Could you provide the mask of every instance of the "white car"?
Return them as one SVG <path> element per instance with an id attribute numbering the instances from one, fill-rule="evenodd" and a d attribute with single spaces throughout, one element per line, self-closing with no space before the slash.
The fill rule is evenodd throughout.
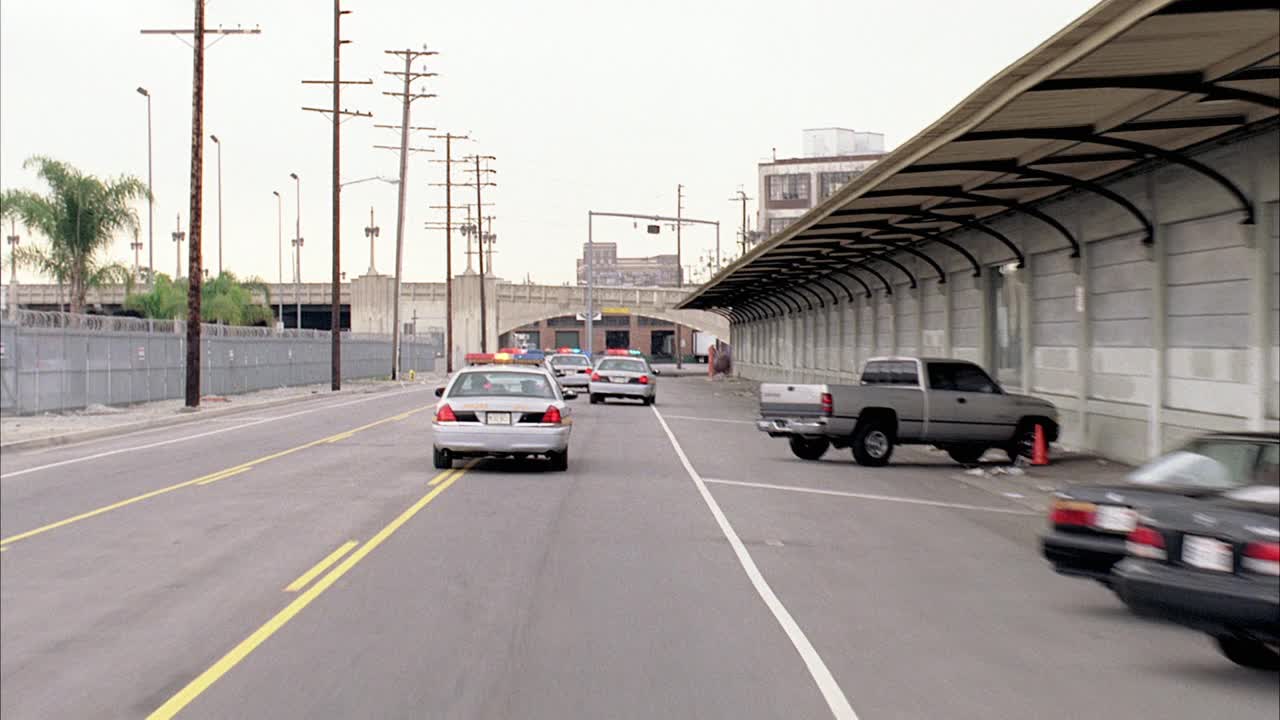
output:
<path id="1" fill-rule="evenodd" d="M 597 404 L 608 398 L 624 398 L 641 400 L 644 405 L 656 404 L 656 392 L 658 371 L 650 367 L 647 361 L 642 357 L 617 355 L 605 357 L 599 360 L 593 371 L 589 385 L 590 403 Z"/>
<path id="2" fill-rule="evenodd" d="M 580 353 L 565 353 L 561 352 L 547 356 L 545 362 L 547 368 L 557 379 L 560 384 L 564 387 L 585 388 L 589 385 L 592 368 L 591 360 L 587 355 Z"/>

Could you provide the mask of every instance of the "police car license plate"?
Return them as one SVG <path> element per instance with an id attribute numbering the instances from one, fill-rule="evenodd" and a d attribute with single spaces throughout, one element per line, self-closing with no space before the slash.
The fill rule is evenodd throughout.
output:
<path id="1" fill-rule="evenodd" d="M 1224 542 L 1215 539 L 1191 535 L 1185 535 L 1183 541 L 1182 557 L 1184 563 L 1193 567 L 1221 572 L 1231 572 L 1233 568 L 1233 558 L 1231 546 Z"/>
<path id="2" fill-rule="evenodd" d="M 486 424 L 495 425 L 511 425 L 511 414 L 508 412 L 490 412 L 486 414 Z"/>
<path id="3" fill-rule="evenodd" d="M 626 377 L 620 377 L 616 376 L 611 378 L 612 383 L 627 383 L 630 379 Z"/>

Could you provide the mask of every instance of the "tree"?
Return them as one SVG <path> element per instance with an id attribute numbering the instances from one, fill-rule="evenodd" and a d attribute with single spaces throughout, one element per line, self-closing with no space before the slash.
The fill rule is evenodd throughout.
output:
<path id="1" fill-rule="evenodd" d="M 131 175 L 105 180 L 83 173 L 69 164 L 42 156 L 33 156 L 24 162 L 24 168 L 36 167 L 37 175 L 49 186 L 50 194 L 42 195 L 26 190 L 6 190 L 0 194 L 0 215 L 17 219 L 27 228 L 44 236 L 49 241 L 47 246 L 27 246 L 18 248 L 15 253 L 18 264 L 69 284 L 71 312 L 82 312 L 88 288 L 113 283 L 130 284 L 132 276 L 127 266 L 102 258 L 117 231 L 137 231 L 138 217 L 130 202 L 149 196 L 146 184 Z"/>
<path id="2" fill-rule="evenodd" d="M 228 325 L 271 325 L 274 319 L 270 306 L 269 285 L 257 276 L 240 282 L 232 272 L 224 272 L 215 279 L 202 283 L 201 312 L 203 322 L 215 322 Z M 174 281 L 164 274 L 158 274 L 153 288 L 146 293 L 132 293 L 127 296 L 124 305 L 126 309 L 133 310 L 153 319 L 185 319 L 187 310 L 187 283 L 185 279 Z M 261 293 L 266 304 L 256 301 L 254 293 Z"/>

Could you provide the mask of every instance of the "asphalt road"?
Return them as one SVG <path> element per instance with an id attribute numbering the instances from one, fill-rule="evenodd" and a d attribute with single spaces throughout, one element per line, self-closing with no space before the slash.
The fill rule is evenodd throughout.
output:
<path id="1" fill-rule="evenodd" d="M 445 475 L 429 468 L 431 394 L 422 389 L 335 398 L 46 451 L 5 454 L 0 471 L 0 714 L 5 718 L 161 717 L 206 718 L 1095 718 L 1269 718 L 1280 716 L 1277 676 L 1237 669 L 1194 632 L 1136 620 L 1102 586 L 1054 576 L 1039 557 L 1034 539 L 1044 520 L 1024 504 L 957 480 L 955 467 L 922 452 L 904 453 L 890 469 L 860 469 L 842 452 L 817 463 L 801 462 L 749 425 L 755 401 L 728 384 L 668 376 L 660 385 L 658 411 L 638 405 L 577 403 L 569 473 L 489 460 Z"/>

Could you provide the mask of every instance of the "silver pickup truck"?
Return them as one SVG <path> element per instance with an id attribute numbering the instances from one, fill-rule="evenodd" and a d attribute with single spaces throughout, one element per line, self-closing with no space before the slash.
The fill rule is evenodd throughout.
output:
<path id="1" fill-rule="evenodd" d="M 871 359 L 865 364 L 859 385 L 762 384 L 760 388 L 760 415 L 756 428 L 774 437 L 788 437 L 794 455 L 811 461 L 821 458 L 830 447 L 851 448 L 854 459 L 863 466 L 887 465 L 896 444 L 929 444 L 946 451 L 957 463 L 973 464 L 990 448 L 1004 449 L 1011 461 L 1031 454 L 1036 424 L 1042 427 L 1048 442 L 1058 439 L 1058 414 L 1052 403 L 1033 397 L 1006 393 L 981 367 L 967 361 L 938 358 L 885 357 Z"/>

